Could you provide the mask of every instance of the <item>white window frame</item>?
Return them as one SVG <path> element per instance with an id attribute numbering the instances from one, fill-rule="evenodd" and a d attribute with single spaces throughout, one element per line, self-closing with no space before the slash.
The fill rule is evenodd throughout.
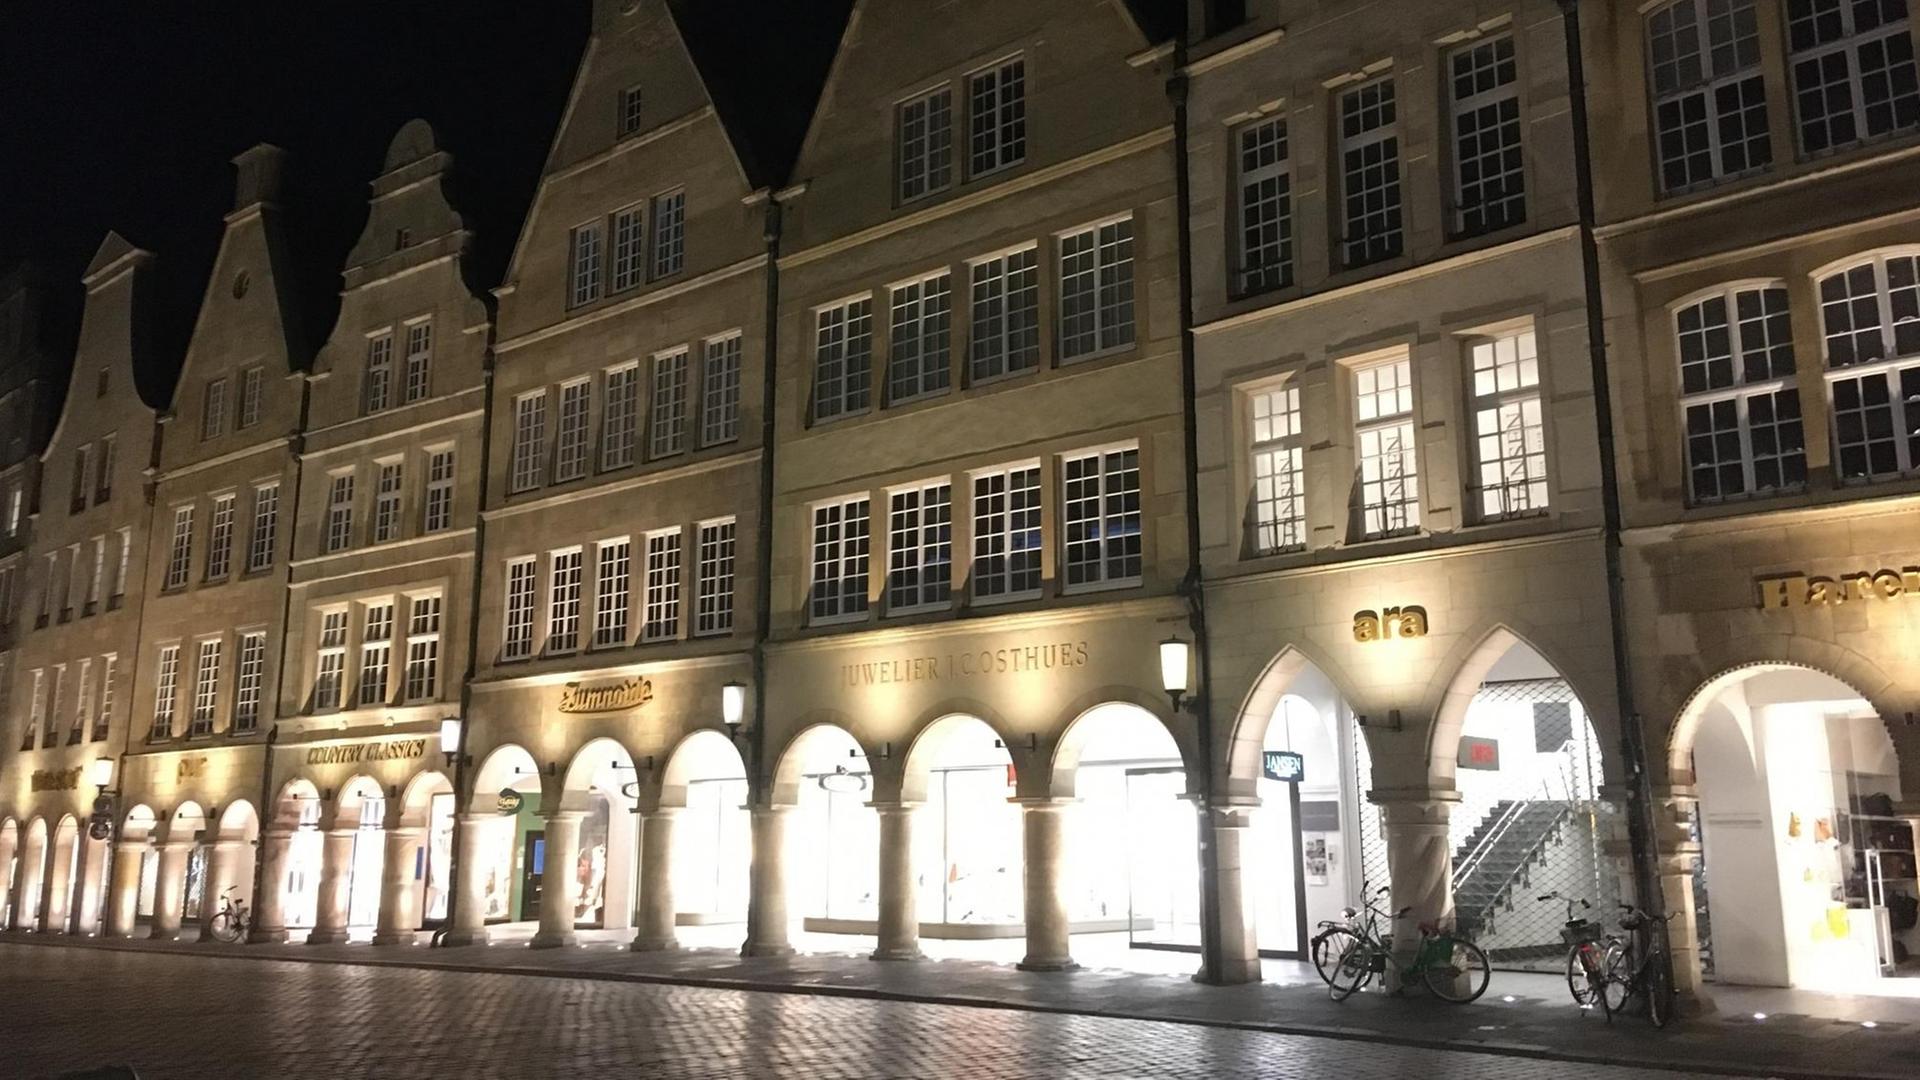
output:
<path id="1" fill-rule="evenodd" d="M 697 527 L 696 610 L 691 634 L 696 637 L 729 634 L 734 628 L 737 540 L 736 518 L 728 517 L 699 523 Z"/>
<path id="2" fill-rule="evenodd" d="M 1406 230 L 1404 181 L 1398 127 L 1399 104 L 1394 72 L 1390 71 L 1343 88 L 1335 96 L 1331 121 L 1336 127 L 1336 157 L 1329 170 L 1337 180 L 1340 267 L 1353 269 L 1404 255 Z M 1393 116 L 1372 127 L 1363 127 L 1349 134 L 1346 119 L 1349 101 L 1385 86 Z M 1383 192 L 1379 213 L 1364 212 L 1356 217 L 1354 210 L 1356 172 L 1348 160 L 1355 154 L 1363 155 L 1359 175 L 1373 168 L 1392 170 L 1383 183 L 1359 193 Z M 1370 225 L 1374 217 L 1384 218 L 1389 227 L 1355 236 L 1356 225 Z M 1378 147 L 1380 160 L 1370 163 L 1364 157 Z M 1360 104 L 1361 115 L 1371 106 Z M 1385 103 L 1376 102 L 1371 108 L 1380 109 Z M 1389 225 L 1397 217 L 1397 228 Z"/>
<path id="3" fill-rule="evenodd" d="M 371 414 L 391 408 L 393 401 L 393 360 L 394 336 L 391 327 L 367 334 L 366 362 L 362 404 L 364 413 Z"/>
<path id="4" fill-rule="evenodd" d="M 429 534 L 444 531 L 452 527 L 457 473 L 457 448 L 450 445 L 427 450 L 426 480 L 422 506 L 422 533 Z"/>
<path id="5" fill-rule="evenodd" d="M 113 581 L 113 587 L 109 595 L 110 601 L 124 598 L 130 566 L 132 531 L 130 525 L 117 529 L 118 543 L 118 564 Z"/>
<path id="6" fill-rule="evenodd" d="M 581 646 L 580 613 L 584 571 L 584 551 L 580 546 L 554 550 L 549 554 L 548 593 L 548 623 L 545 652 L 550 656 L 578 652 Z"/>
<path id="7" fill-rule="evenodd" d="M 223 580 L 231 576 L 237 497 L 232 491 L 213 496 L 209 525 L 209 539 L 205 572 L 207 581 Z"/>
<path id="8" fill-rule="evenodd" d="M 1734 25 L 1738 20 L 1713 20 L 1710 14 L 1710 0 L 1676 0 L 1645 12 L 1642 38 L 1646 55 L 1652 166 L 1661 191 L 1670 194 L 1692 191 L 1766 168 L 1773 158 L 1762 69 L 1758 5 L 1752 0 L 1730 0 L 1744 6 L 1755 32 L 1749 39 L 1712 40 L 1714 29 Z M 1671 64 L 1662 64 L 1655 29 L 1665 15 L 1670 27 L 1680 11 L 1690 11 L 1699 71 L 1689 78 L 1676 53 Z M 1758 136 L 1750 134 L 1734 143 L 1723 143 L 1723 124 L 1734 119 L 1745 128 L 1758 127 Z M 1681 159 L 1668 158 L 1662 141 L 1669 133 L 1681 140 Z M 1704 153 L 1708 156 L 1707 173 L 1700 177 L 1685 159 Z M 1728 56 L 1734 66 L 1721 72 L 1714 68 L 1715 55 Z M 1662 69 L 1670 67 L 1674 81 L 1672 86 L 1661 88 Z M 1741 40 L 1749 41 L 1750 61 L 1739 63 Z M 1671 174 L 1669 165 L 1676 160 L 1686 175 L 1683 182 Z M 1723 97 L 1730 93 L 1738 100 L 1731 110 L 1722 112 Z"/>
<path id="9" fill-rule="evenodd" d="M 242 632 L 239 636 L 239 646 L 237 650 L 236 683 L 230 729 L 237 734 L 254 731 L 259 725 L 264 683 L 265 632 L 256 630 Z M 110 656 L 106 674 L 111 675 L 112 667 Z"/>
<path id="10" fill-rule="evenodd" d="M 528 659 L 534 655 L 535 627 L 539 590 L 538 560 L 532 555 L 509 560 L 506 565 L 501 656 L 503 661 Z"/>
<path id="11" fill-rule="evenodd" d="M 272 567 L 275 551 L 280 482 L 275 481 L 254 486 L 253 510 L 247 569 L 250 573 L 265 570 Z"/>
<path id="12" fill-rule="evenodd" d="M 813 309 L 812 417 L 817 423 L 865 413 L 871 408 L 873 352 L 873 299 L 871 293 L 851 296 Z"/>
<path id="13" fill-rule="evenodd" d="M 1821 318 L 1822 357 L 1834 469 L 1840 484 L 1863 484 L 1911 476 L 1920 470 L 1920 403 L 1908 401 L 1909 392 L 1902 389 L 1903 376 L 1910 373 L 1920 382 L 1920 282 L 1894 286 L 1890 262 L 1906 262 L 1913 273 L 1920 276 L 1920 245 L 1877 249 L 1820 268 L 1811 275 Z M 1843 473 L 1842 426 L 1836 389 L 1841 382 L 1882 380 L 1887 388 L 1889 417 L 1895 454 L 1895 470 L 1850 475 Z M 1872 314 L 1877 321 L 1878 357 L 1834 367 L 1832 345 L 1842 335 L 1855 342 L 1865 334 L 1856 324 L 1836 333 L 1829 319 L 1839 307 L 1858 315 L 1861 296 L 1850 291 L 1839 304 L 1827 298 L 1825 287 L 1830 280 L 1844 280 L 1857 271 L 1870 268 L 1874 290 Z M 1902 331 L 1911 331 L 1914 339 L 1903 354 L 1899 339 Z"/>
<path id="14" fill-rule="evenodd" d="M 968 347 L 969 384 L 979 384 L 1036 370 L 1041 363 L 1040 260 L 1039 244 L 1032 242 L 975 258 L 968 263 L 969 290 L 968 305 L 970 328 Z M 1023 302 L 1015 307 L 1016 295 Z"/>
<path id="15" fill-rule="evenodd" d="M 951 388 L 953 292 L 951 269 L 943 268 L 937 271 L 888 286 L 890 346 L 887 361 L 887 401 L 891 405 L 943 394 Z"/>
<path id="16" fill-rule="evenodd" d="M 148 742 L 163 742 L 174 737 L 174 723 L 178 702 L 179 644 L 171 643 L 159 647 L 156 671 L 154 712 L 148 738 Z"/>
<path id="17" fill-rule="evenodd" d="M 99 698 L 88 741 L 104 741 L 109 737 L 115 698 L 115 683 L 117 664 L 117 653 L 102 654 Z M 0 689 L 5 689 L 5 680 L 0 677 Z"/>
<path id="18" fill-rule="evenodd" d="M 1143 458 L 1137 441 L 1130 440 L 1093 448 L 1085 448 L 1062 454 L 1058 460 L 1060 501 L 1060 575 L 1064 594 L 1140 585 L 1146 563 Z M 1096 461 L 1095 507 L 1098 524 L 1096 574 L 1078 581 L 1072 580 L 1075 566 L 1086 566 L 1072 559 L 1075 521 L 1069 517 L 1074 501 L 1068 494 L 1073 464 L 1088 461 Z M 1117 497 L 1123 498 L 1129 489 L 1117 482 L 1109 459 L 1113 454 L 1133 454 L 1133 511 L 1115 510 L 1111 501 Z M 1117 573 L 1113 564 L 1117 556 L 1108 549 L 1117 535 L 1122 538 L 1122 548 L 1129 533 L 1123 524 L 1116 530 L 1115 521 L 1124 522 L 1129 517 L 1135 519 L 1132 532 L 1134 552 L 1121 552 L 1117 557 L 1123 565 Z M 1124 573 L 1127 560 L 1137 563 L 1132 573 Z"/>
<path id="19" fill-rule="evenodd" d="M 213 734 L 218 708 L 219 692 L 224 642 L 220 636 L 200 638 L 196 643 L 192 709 L 188 734 L 188 738 L 206 738 Z"/>
<path id="20" fill-rule="evenodd" d="M 629 645 L 632 580 L 632 541 L 628 535 L 599 540 L 595 545 L 595 591 L 593 648 L 616 648 Z"/>
<path id="21" fill-rule="evenodd" d="M 1701 506 L 1805 489 L 1804 415 L 1792 353 L 1790 312 L 1782 312 L 1788 320 L 1788 373 L 1782 377 L 1749 380 L 1745 369 L 1748 352 L 1777 346 L 1767 340 L 1750 340 L 1753 330 L 1739 312 L 1739 297 L 1754 293 L 1776 293 L 1781 301 L 1790 302 L 1787 283 L 1778 279 L 1753 279 L 1731 282 L 1688 296 L 1669 306 L 1670 329 L 1674 336 L 1674 368 L 1678 390 L 1675 417 L 1680 434 L 1682 466 L 1690 503 Z M 1770 409 L 1777 406 L 1785 394 L 1797 411 L 1800 440 L 1801 481 L 1763 490 L 1759 484 L 1753 429 L 1753 402 L 1767 398 Z M 1702 493 L 1694 476 L 1698 468 L 1717 468 L 1727 463 L 1717 454 L 1719 437 L 1734 434 L 1740 468 L 1740 491 Z M 1727 344 L 1727 381 L 1721 386 L 1711 385 L 1712 354 L 1706 352 L 1716 328 L 1706 322 L 1708 304 L 1720 301 Z M 1708 385 L 1696 390 L 1688 390 L 1686 357 L 1689 339 L 1697 339 Z M 1707 439 L 1717 452 L 1711 462 L 1695 460 L 1694 440 Z M 1704 410 L 1713 426 L 1702 432 L 1694 432 L 1690 421 L 1695 410 Z M 1698 325 L 1690 328 L 1688 318 L 1698 310 Z M 1731 419 L 1731 427 L 1717 426 L 1720 419 Z M 1731 416 L 1715 416 L 1730 409 Z M 1776 416 L 1774 427 L 1782 426 Z"/>
<path id="22" fill-rule="evenodd" d="M 1027 128 L 1026 92 L 1027 82 L 1024 54 L 1016 53 L 969 72 L 964 79 L 967 94 L 968 176 L 970 180 L 1015 167 L 1026 160 Z"/>
<path id="23" fill-rule="evenodd" d="M 600 470 L 607 471 L 631 466 L 636 460 L 640 407 L 640 365 L 636 360 L 604 368 L 601 378 L 603 394 L 600 453 Z"/>
<path id="24" fill-rule="evenodd" d="M 441 691 L 440 668 L 440 650 L 444 611 L 443 594 L 436 592 L 408 595 L 408 621 L 406 629 L 406 656 L 404 674 L 400 690 L 403 703 L 418 704 L 438 700 Z"/>
<path id="25" fill-rule="evenodd" d="M 406 335 L 402 404 L 409 404 L 424 400 L 429 396 L 431 387 L 431 368 L 433 345 L 433 324 L 430 316 L 411 320 L 403 324 Z"/>
<path id="26" fill-rule="evenodd" d="M 391 700 L 393 654 L 396 608 L 392 597 L 381 597 L 364 602 L 361 606 L 361 630 L 359 646 L 359 660 L 353 698 L 355 708 L 374 708 L 386 706 Z"/>
<path id="27" fill-rule="evenodd" d="M 1361 538 L 1370 540 L 1418 532 L 1421 524 L 1421 501 L 1419 481 L 1417 394 L 1413 380 L 1412 357 L 1405 349 L 1381 357 L 1346 363 L 1349 392 L 1353 400 L 1355 469 L 1361 502 Z M 1385 390 L 1379 389 L 1379 372 L 1389 368 L 1404 368 L 1404 381 L 1396 371 L 1395 382 Z M 1380 394 L 1394 394 L 1395 412 L 1379 412 Z M 1390 456 L 1396 463 L 1390 476 L 1386 466 Z M 1376 467 L 1378 475 L 1369 477 L 1370 463 Z M 1371 497 L 1377 489 L 1379 500 Z"/>
<path id="28" fill-rule="evenodd" d="M 1525 222 L 1526 218 L 1525 117 L 1521 107 L 1518 44 L 1512 31 L 1503 31 L 1464 43 L 1447 55 L 1446 64 L 1452 155 L 1451 188 L 1454 229 L 1459 236 L 1480 236 Z M 1510 151 L 1521 159 L 1511 168 L 1493 172 L 1487 166 Z M 1465 169 L 1470 162 L 1480 166 L 1478 178 L 1470 180 Z M 1490 72 L 1491 85 L 1482 86 L 1481 76 Z M 1499 195 L 1491 201 L 1485 197 L 1489 187 Z M 1478 152 L 1469 150 L 1468 137 L 1472 136 Z M 1497 134 L 1498 144 L 1489 148 L 1488 141 Z M 1463 79 L 1473 83 L 1463 95 Z M 1469 203 L 1476 191 L 1481 197 Z M 1500 82 L 1503 71 L 1510 77 Z M 1469 132 L 1465 124 L 1476 124 Z"/>
<path id="29" fill-rule="evenodd" d="M 862 492 L 812 504 L 809 514 L 809 558 L 808 623 L 815 626 L 865 621 L 871 606 L 871 551 L 872 529 L 870 492 Z M 859 522 L 858 539 L 849 535 L 848 522 Z M 832 593 L 822 593 L 823 581 L 831 586 Z M 850 554 L 848 547 L 859 548 Z"/>
<path id="30" fill-rule="evenodd" d="M 96 611 L 103 596 L 105 584 L 107 536 L 104 534 L 94 537 L 92 543 L 94 555 L 92 571 L 89 578 L 85 601 L 84 613 L 90 614 Z M 0 608 L 0 618 L 4 618 L 4 610 Z"/>
<path id="31" fill-rule="evenodd" d="M 1044 469 L 1036 458 L 969 472 L 968 484 L 971 543 L 968 574 L 969 603 L 976 606 L 1033 599 L 1043 594 L 1045 578 Z M 1015 536 L 1027 533 L 1033 542 L 1016 554 L 1013 543 Z M 1032 586 L 1015 588 L 1017 577 L 1031 576 Z M 1032 563 L 1031 568 L 1014 569 L 1015 558 Z M 1027 505 L 1014 506 L 1016 492 Z M 998 560 L 1000 569 L 992 569 L 992 560 Z M 1025 527 L 1018 527 L 1019 522 L 1031 522 Z"/>
<path id="32" fill-rule="evenodd" d="M 1135 278 L 1135 218 L 1130 212 L 1060 232 L 1055 236 L 1057 281 L 1056 328 L 1057 354 L 1060 364 L 1088 360 L 1132 348 L 1137 344 L 1139 307 Z M 1070 295 L 1084 296 L 1087 306 L 1082 314 L 1070 308 Z M 1089 318 L 1085 331 L 1069 330 L 1069 319 Z M 1071 261 L 1084 257 L 1088 259 L 1084 268 Z M 1074 344 L 1083 337 L 1091 340 L 1087 345 Z M 1076 284 L 1083 279 L 1088 283 L 1083 291 Z"/>
<path id="33" fill-rule="evenodd" d="M 687 449 L 686 435 L 689 391 L 690 350 L 683 346 L 654 354 L 650 362 L 650 396 L 648 414 L 648 460 L 656 460 L 681 454 Z"/>
<path id="34" fill-rule="evenodd" d="M 1289 118 L 1283 114 L 1253 120 L 1232 131 L 1232 147 L 1236 178 L 1235 249 L 1237 260 L 1235 287 L 1238 295 L 1248 295 L 1293 285 L 1295 271 Z"/>
<path id="35" fill-rule="evenodd" d="M 673 527 L 647 533 L 645 537 L 645 590 L 641 634 L 641 642 L 673 641 L 680 636 L 682 583 L 684 559 L 682 529 Z"/>
<path id="36" fill-rule="evenodd" d="M 201 434 L 201 441 L 207 441 L 223 433 L 226 426 L 226 401 L 227 379 L 223 376 L 208 380 L 203 389 L 203 410 Z"/>
<path id="37" fill-rule="evenodd" d="M 949 189 L 953 180 L 953 90 L 949 83 L 914 93 L 894 105 L 895 190 L 897 202 L 906 204 Z"/>
<path id="38" fill-rule="evenodd" d="M 564 483 L 584 477 L 587 473 L 589 437 L 592 408 L 592 379 L 584 377 L 560 383 L 556 425 L 553 473 L 554 483 Z"/>
<path id="39" fill-rule="evenodd" d="M 513 426 L 509 488 L 509 494 L 534 490 L 542 486 L 544 479 L 544 461 L 546 446 L 546 420 L 548 392 L 545 387 L 517 395 L 514 399 Z"/>
<path id="40" fill-rule="evenodd" d="M 312 696 L 313 712 L 333 712 L 341 709 L 345 699 L 345 665 L 348 631 L 349 609 L 344 606 L 318 610 L 316 657 Z"/>
<path id="41" fill-rule="evenodd" d="M 183 588 L 188 584 L 191 574 L 194 507 L 191 503 L 175 506 L 169 544 L 169 556 L 162 588 L 168 590 Z M 51 573 L 48 588 L 51 594 Z"/>
<path id="42" fill-rule="evenodd" d="M 1301 381 L 1297 376 L 1248 389 L 1245 394 L 1248 419 L 1251 547 L 1255 554 L 1262 556 L 1305 550 L 1310 538 L 1306 509 L 1305 456 L 1309 443 L 1304 430 Z"/>
<path id="43" fill-rule="evenodd" d="M 91 657 L 82 657 L 77 662 L 75 706 L 68 736 L 68 745 L 78 744 L 86 738 L 93 718 L 94 702 L 93 663 Z"/>
<path id="44" fill-rule="evenodd" d="M 568 308 L 579 308 L 599 300 L 602 294 L 602 249 L 604 245 L 604 220 L 594 219 L 575 226 L 569 233 L 568 250 Z"/>
<path id="45" fill-rule="evenodd" d="M 952 605 L 953 537 L 952 483 L 950 477 L 937 477 L 906 485 L 898 485 L 887 489 L 887 578 L 882 591 L 884 615 L 893 616 L 948 610 Z M 930 506 L 940 508 L 929 522 Z"/>
<path id="46" fill-rule="evenodd" d="M 648 251 L 646 244 L 645 208 L 637 203 L 617 209 L 612 215 L 612 272 L 610 292 L 619 293 L 634 289 L 645 282 Z"/>
<path id="47" fill-rule="evenodd" d="M 1552 499 L 1542 373 L 1544 366 L 1534 325 L 1530 322 L 1476 334 L 1466 344 L 1466 377 L 1472 426 L 1469 436 L 1477 482 L 1469 485 L 1476 521 L 1487 522 L 1543 514 L 1549 511 Z"/>
<path id="48" fill-rule="evenodd" d="M 100 439 L 100 452 L 92 495 L 93 505 L 100 505 L 110 500 L 113 487 L 113 476 L 116 466 L 116 436 L 109 432 Z"/>
<path id="49" fill-rule="evenodd" d="M 404 460 L 399 457 L 376 461 L 376 484 L 371 543 L 386 543 L 400 538 L 404 517 Z"/>
<path id="50" fill-rule="evenodd" d="M 681 273 L 685 267 L 686 188 L 676 188 L 653 196 L 649 205 L 649 281 L 658 281 Z"/>
<path id="51" fill-rule="evenodd" d="M 326 531 L 323 538 L 324 553 L 333 553 L 345 550 L 352 546 L 355 487 L 356 476 L 353 469 L 349 468 L 328 473 Z"/>
<path id="52" fill-rule="evenodd" d="M 241 373 L 241 396 L 237 427 L 241 429 L 248 428 L 260 421 L 265 369 L 258 365 L 245 368 Z"/>
<path id="53" fill-rule="evenodd" d="M 736 331 L 706 339 L 703 345 L 700 394 L 701 423 L 700 444 L 703 448 L 737 441 L 740 435 L 742 359 L 743 347 L 742 335 Z"/>
<path id="54" fill-rule="evenodd" d="M 1866 78 L 1863 74 L 1862 50 L 1865 45 L 1904 40 L 1907 51 L 1906 62 L 1911 66 L 1917 63 L 1912 40 L 1912 11 L 1909 2 L 1906 18 L 1884 23 L 1864 32 L 1857 29 L 1856 10 L 1851 1 L 1839 3 L 1833 13 L 1841 18 L 1844 29 L 1840 38 L 1795 49 L 1793 0 L 1788 0 L 1782 6 L 1787 28 L 1787 47 L 1789 51 L 1785 66 L 1793 99 L 1796 104 L 1794 125 L 1798 144 L 1805 154 L 1823 154 L 1914 129 L 1916 125 L 1895 124 L 1880 131 L 1870 131 L 1871 110 L 1865 102 Z M 1850 109 L 1846 110 L 1853 130 L 1853 138 L 1834 140 L 1821 147 L 1808 147 L 1806 140 L 1806 120 L 1796 107 L 1809 97 L 1800 85 L 1798 77 L 1803 65 L 1819 63 L 1836 54 L 1845 55 Z M 1887 81 L 1884 68 L 1877 76 L 1882 85 Z"/>

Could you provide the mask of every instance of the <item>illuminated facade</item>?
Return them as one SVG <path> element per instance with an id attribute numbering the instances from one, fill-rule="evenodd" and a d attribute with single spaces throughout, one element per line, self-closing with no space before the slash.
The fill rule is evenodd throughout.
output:
<path id="1" fill-rule="evenodd" d="M 338 322 L 309 364 L 274 272 L 274 151 L 241 156 L 241 189 L 158 459 L 121 780 L 117 842 L 108 931 L 170 935 L 228 885 L 249 896 L 259 836 L 259 939 L 515 941 L 555 947 L 610 930 L 639 951 L 722 944 L 755 956 L 840 944 L 885 959 L 982 954 L 1049 971 L 1128 946 L 1208 950 L 1216 981 L 1258 979 L 1261 956 L 1300 956 L 1310 927 L 1384 884 L 1415 919 L 1453 918 L 1505 966 L 1560 965 L 1558 889 L 1605 906 L 1632 894 L 1628 735 L 1649 746 L 1662 884 L 1689 995 L 1701 980 L 1860 987 L 1913 935 L 1883 914 L 1913 876 L 1913 674 L 1920 553 L 1908 543 L 1920 458 L 1920 269 L 1902 185 L 1920 122 L 1911 19 L 1865 23 L 1798 0 L 1581 6 L 1585 87 L 1572 76 L 1563 4 L 1371 4 L 1326 1 L 1052 6 L 983 1 L 935 35 L 909 0 L 858 2 L 806 126 L 783 152 L 726 91 L 745 75 L 664 4 L 603 2 L 531 209 L 491 308 L 465 279 L 466 227 L 441 191 L 447 158 L 418 121 L 396 136 L 347 267 Z M 1612 655 L 1605 434 L 1617 450 L 1627 657 Z M 9 754 L 1 846 L 54 827 Z M 1584 104 L 1600 163 L 1588 222 L 1574 153 Z M 46 835 L 10 888 L 45 906 Z M 1602 431 L 1593 320 L 1602 320 L 1614 426 Z M 1755 895 L 1757 918 L 1711 920 L 1713 892 Z M 1154 670 L 1169 639 L 1195 646 L 1190 673 Z M 106 282 L 142 257 L 110 248 L 88 283 Z M 80 542 L 36 529 L 27 565 Z"/>

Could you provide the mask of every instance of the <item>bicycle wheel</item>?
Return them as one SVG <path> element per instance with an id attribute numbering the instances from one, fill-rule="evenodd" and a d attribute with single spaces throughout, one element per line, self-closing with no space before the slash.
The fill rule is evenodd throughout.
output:
<path id="1" fill-rule="evenodd" d="M 1566 980 L 1570 994 L 1576 1005 L 1586 1007 L 1596 1004 L 1594 991 L 1595 983 L 1591 977 L 1585 960 L 1586 952 L 1589 946 L 1583 944 L 1572 947 L 1567 954 L 1565 968 Z"/>
<path id="2" fill-rule="evenodd" d="M 1342 952 L 1333 974 L 1328 981 L 1331 996 L 1334 1001 L 1342 1001 L 1356 993 L 1371 980 L 1373 948 L 1361 939 L 1355 938 Z"/>
<path id="3" fill-rule="evenodd" d="M 1623 1011 L 1629 999 L 1634 994 L 1634 983 L 1631 956 L 1625 943 L 1617 941 L 1608 946 L 1603 962 L 1603 1006 L 1609 1015 Z"/>
<path id="4" fill-rule="evenodd" d="M 216 915 L 212 924 L 211 931 L 213 937 L 220 942 L 231 943 L 238 939 L 237 927 L 231 914 L 223 911 Z"/>
<path id="5" fill-rule="evenodd" d="M 1479 947 L 1466 939 L 1442 935 L 1424 948 L 1433 949 L 1422 968 L 1422 976 L 1430 991 L 1442 999 L 1455 1004 L 1466 1004 L 1478 999 L 1486 990 L 1490 981 L 1491 969 L 1489 960 Z"/>
<path id="6" fill-rule="evenodd" d="M 1647 1014 L 1650 1023 L 1657 1028 L 1664 1028 L 1672 1017 L 1674 1009 L 1674 993 L 1663 956 L 1657 952 L 1651 956 L 1647 968 L 1644 986 Z"/>
<path id="7" fill-rule="evenodd" d="M 1317 935 L 1310 943 L 1311 960 L 1324 982 L 1331 986 L 1341 958 L 1349 946 L 1360 939 L 1350 929 L 1343 927 L 1331 927 Z"/>

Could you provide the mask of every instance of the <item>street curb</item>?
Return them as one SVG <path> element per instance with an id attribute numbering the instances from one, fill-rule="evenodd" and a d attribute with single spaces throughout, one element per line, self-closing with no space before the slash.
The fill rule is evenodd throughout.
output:
<path id="1" fill-rule="evenodd" d="M 1529 1044 L 1423 1038 L 1364 1028 L 1320 1027 L 1119 1010 L 1098 1010 L 1034 1002 L 951 994 L 924 994 L 873 987 L 787 982 L 778 983 L 704 976 L 594 970 L 572 971 L 546 967 L 528 968 L 379 957 L 350 959 L 223 950 L 201 953 L 184 949 L 154 948 L 108 939 L 56 939 L 47 935 L 0 934 L 0 944 L 77 948 L 145 955 L 359 967 L 449 971 L 467 974 L 507 975 L 648 985 L 685 986 L 703 989 L 856 999 L 1060 1015 L 1076 1015 L 1388 1045 L 1419 1049 L 1465 1052 L 1533 1060 L 1630 1067 L 1687 1074 L 1744 1077 L 1766 1076 L 1770 1080 L 1911 1080 L 1911 1073 L 1786 1069 L 1718 1059 L 1687 1061 L 1608 1057 Z"/>

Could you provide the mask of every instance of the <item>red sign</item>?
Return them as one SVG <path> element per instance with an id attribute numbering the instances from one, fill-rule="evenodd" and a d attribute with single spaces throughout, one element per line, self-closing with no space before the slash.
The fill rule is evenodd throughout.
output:
<path id="1" fill-rule="evenodd" d="M 1458 755 L 1458 764 L 1460 768 L 1491 771 L 1496 771 L 1500 768 L 1498 742 L 1494 739 L 1468 736 L 1461 739 Z"/>

